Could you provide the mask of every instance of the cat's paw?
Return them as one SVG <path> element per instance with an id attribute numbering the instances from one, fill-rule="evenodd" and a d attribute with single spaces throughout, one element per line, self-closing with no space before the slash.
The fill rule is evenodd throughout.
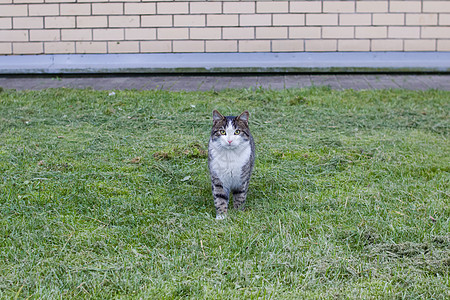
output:
<path id="1" fill-rule="evenodd" d="M 225 214 L 217 214 L 216 216 L 216 220 L 222 220 L 226 219 L 227 215 Z"/>

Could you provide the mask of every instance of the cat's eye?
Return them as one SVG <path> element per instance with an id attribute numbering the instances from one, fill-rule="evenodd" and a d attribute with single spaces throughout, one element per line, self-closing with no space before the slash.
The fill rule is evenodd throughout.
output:
<path id="1" fill-rule="evenodd" d="M 226 133 L 226 131 L 225 130 L 221 130 L 218 132 L 222 135 L 225 135 Z"/>
<path id="2" fill-rule="evenodd" d="M 236 130 L 234 134 L 237 135 L 241 134 L 240 133 L 240 130 Z"/>

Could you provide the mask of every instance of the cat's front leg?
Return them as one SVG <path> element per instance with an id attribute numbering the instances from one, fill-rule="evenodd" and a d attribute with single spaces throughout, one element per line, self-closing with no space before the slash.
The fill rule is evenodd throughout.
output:
<path id="1" fill-rule="evenodd" d="M 229 197 L 229 190 L 223 187 L 223 185 L 220 181 L 219 179 L 215 178 L 212 183 L 212 190 L 215 208 L 216 208 L 216 219 L 218 220 L 223 219 L 226 217 L 228 209 Z"/>
<path id="2" fill-rule="evenodd" d="M 245 187 L 241 187 L 243 188 L 233 191 L 233 205 L 235 209 L 240 210 L 244 210 L 244 205 L 246 200 L 247 192 L 247 188 Z"/>

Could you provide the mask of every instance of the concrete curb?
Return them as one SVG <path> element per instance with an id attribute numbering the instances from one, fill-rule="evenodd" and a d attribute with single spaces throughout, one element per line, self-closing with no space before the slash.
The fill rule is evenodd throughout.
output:
<path id="1" fill-rule="evenodd" d="M 323 53 L 191 53 L 169 54 L 91 54 L 0 56 L 0 74 L 100 74 L 123 73 L 267 73 L 360 73 L 418 72 L 439 73 L 450 72 L 450 52 L 327 52 Z"/>

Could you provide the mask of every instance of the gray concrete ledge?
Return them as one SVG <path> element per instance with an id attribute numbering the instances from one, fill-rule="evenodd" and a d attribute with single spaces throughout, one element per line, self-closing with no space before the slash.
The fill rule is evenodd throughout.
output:
<path id="1" fill-rule="evenodd" d="M 120 73 L 267 73 L 271 72 L 280 73 L 341 73 L 356 72 L 375 73 L 398 72 L 450 72 L 450 52 L 327 52 L 325 53 L 191 53 L 169 54 L 99 54 L 39 55 L 7 56 L 0 56 L 0 74 L 97 74 Z"/>

